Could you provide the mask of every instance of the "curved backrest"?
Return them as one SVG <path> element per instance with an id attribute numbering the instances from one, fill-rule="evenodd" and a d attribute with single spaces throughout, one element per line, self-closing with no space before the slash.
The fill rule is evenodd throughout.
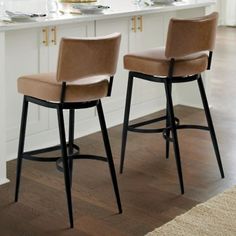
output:
<path id="1" fill-rule="evenodd" d="M 216 30 L 218 15 L 217 11 L 212 13 L 212 14 L 205 16 L 197 18 L 191 19 L 171 19 L 169 23 L 168 33 L 167 38 L 166 45 L 165 54 L 167 58 L 172 58 L 184 56 L 190 54 L 197 52 L 208 50 L 210 51 L 214 49 Z"/>
<path id="2" fill-rule="evenodd" d="M 121 36 L 120 32 L 102 37 L 84 38 L 62 38 L 61 40 L 58 60 L 57 77 L 57 81 L 72 81 L 84 78 L 89 76 L 100 75 L 106 75 L 111 76 L 115 74 L 117 65 Z"/>

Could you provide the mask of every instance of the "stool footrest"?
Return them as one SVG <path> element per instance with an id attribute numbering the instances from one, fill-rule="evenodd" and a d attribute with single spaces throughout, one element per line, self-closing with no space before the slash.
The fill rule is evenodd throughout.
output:
<path id="1" fill-rule="evenodd" d="M 94 155 L 78 154 L 75 154 L 68 156 L 68 160 L 69 159 L 71 158 L 72 160 L 77 159 L 82 159 L 97 160 L 107 162 L 107 158 L 100 156 Z M 64 171 L 62 163 L 63 161 L 62 157 L 61 157 L 57 160 L 56 164 L 57 170 L 60 170 L 58 171 L 62 172 Z"/>
<path id="2" fill-rule="evenodd" d="M 166 128 L 167 127 L 161 128 L 154 128 L 156 129 L 150 128 L 137 128 L 139 127 L 147 125 L 158 122 L 162 121 L 167 119 L 167 116 L 163 116 L 161 117 L 160 117 L 149 120 L 142 122 L 141 122 L 134 124 L 128 126 L 127 130 L 132 132 L 145 133 L 159 133 L 163 132 Z M 180 120 L 176 117 L 175 116 L 176 125 L 179 125 Z"/>
<path id="3" fill-rule="evenodd" d="M 140 133 L 159 133 L 163 132 L 165 128 L 153 129 L 146 129 L 136 128 L 128 127 L 128 131 Z"/>
<path id="4" fill-rule="evenodd" d="M 55 162 L 61 157 L 48 157 L 50 156 L 45 157 L 41 157 L 28 154 L 24 153 L 26 154 L 22 154 L 22 158 L 25 159 L 33 161 L 46 162 Z"/>
<path id="5" fill-rule="evenodd" d="M 62 157 L 60 156 L 44 156 L 46 157 L 36 156 L 36 155 L 59 150 L 61 149 L 61 146 L 59 145 L 55 145 L 50 147 L 39 149 L 31 151 L 25 152 L 22 154 L 22 158 L 25 159 L 34 161 L 45 162 L 58 162 L 56 161 Z M 73 150 L 73 153 L 75 149 L 75 154 L 79 153 L 80 147 L 74 144 L 72 144 Z M 68 149 L 69 148 L 69 144 L 67 144 Z"/>
<path id="6" fill-rule="evenodd" d="M 93 155 L 81 154 L 78 155 L 77 153 L 76 155 L 69 156 L 73 159 L 84 159 L 97 160 L 107 162 L 107 158 L 102 156 Z"/>
<path id="7" fill-rule="evenodd" d="M 202 130 L 209 131 L 209 127 L 208 126 L 194 125 L 177 125 L 177 129 L 197 129 Z"/>
<path id="8" fill-rule="evenodd" d="M 176 129 L 197 129 L 206 131 L 210 131 L 209 127 L 208 126 L 194 125 L 178 125 L 177 124 Z M 164 128 L 163 131 L 163 137 L 164 139 L 169 141 L 172 142 L 173 142 L 173 141 L 172 137 L 167 137 L 166 132 L 168 131 L 166 130 L 171 130 L 171 126 Z"/>

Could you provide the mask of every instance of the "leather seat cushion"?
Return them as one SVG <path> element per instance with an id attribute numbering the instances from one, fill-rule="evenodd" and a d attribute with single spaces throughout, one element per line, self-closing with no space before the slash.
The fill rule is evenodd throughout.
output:
<path id="1" fill-rule="evenodd" d="M 18 92 L 22 94 L 44 100 L 50 101 L 54 101 L 59 102 L 61 94 L 62 83 L 57 81 L 55 73 L 47 73 L 43 74 L 31 75 L 20 77 L 18 80 Z M 83 102 L 95 100 L 99 99 L 103 97 L 107 96 L 109 81 L 108 83 L 109 76 L 94 76 L 92 77 L 86 78 L 74 81 L 74 82 L 67 83 L 65 98 L 65 102 Z"/>
<path id="2" fill-rule="evenodd" d="M 138 72 L 149 75 L 158 76 L 168 76 L 169 64 L 170 59 L 165 57 L 165 48 L 154 48 L 140 52 L 128 54 L 124 56 L 124 68 L 130 71 Z M 195 53 L 190 55 L 175 59 L 175 64 L 174 69 L 173 76 L 184 76 L 196 74 L 203 72 L 207 69 L 208 59 L 208 55 L 203 52 L 201 53 Z"/>

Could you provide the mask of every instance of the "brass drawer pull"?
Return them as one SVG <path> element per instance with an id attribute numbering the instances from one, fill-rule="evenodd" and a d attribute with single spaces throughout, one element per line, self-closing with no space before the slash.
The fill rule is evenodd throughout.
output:
<path id="1" fill-rule="evenodd" d="M 57 36 L 56 27 L 53 27 L 52 29 L 51 27 L 51 31 L 53 35 L 51 42 L 55 45 L 57 44 Z"/>
<path id="2" fill-rule="evenodd" d="M 46 46 L 48 46 L 48 29 L 47 28 L 43 28 L 42 30 L 43 34 L 43 38 L 42 43 Z"/>
<path id="3" fill-rule="evenodd" d="M 143 30 L 143 17 L 142 16 L 138 16 L 139 26 L 138 25 L 138 29 L 141 33 Z"/>
<path id="4" fill-rule="evenodd" d="M 134 32 L 138 31 L 136 29 L 136 16 L 135 16 L 131 18 L 132 24 L 132 28 L 130 29 Z"/>

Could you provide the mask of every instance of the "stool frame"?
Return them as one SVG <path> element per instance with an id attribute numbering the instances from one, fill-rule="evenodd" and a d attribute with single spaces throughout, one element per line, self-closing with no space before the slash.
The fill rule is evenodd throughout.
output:
<path id="1" fill-rule="evenodd" d="M 184 186 L 179 145 L 178 137 L 177 132 L 178 129 L 198 129 L 211 132 L 210 134 L 214 149 L 218 165 L 220 172 L 222 178 L 224 178 L 224 172 L 222 164 L 217 140 L 209 107 L 205 91 L 201 74 L 197 74 L 189 76 L 183 77 L 179 77 L 173 76 L 174 67 L 175 63 L 175 59 L 171 58 L 169 64 L 169 69 L 167 77 L 162 77 L 154 76 L 132 71 L 129 72 L 126 100 L 124 116 L 123 128 L 122 135 L 121 154 L 120 165 L 120 173 L 123 173 L 124 166 L 127 137 L 128 131 L 134 132 L 145 133 L 162 133 L 164 138 L 166 139 L 166 158 L 170 157 L 169 156 L 169 143 L 173 141 L 174 153 L 176 162 L 181 194 L 184 194 Z M 133 82 L 134 78 L 141 79 L 153 82 L 162 83 L 164 84 L 167 103 L 166 106 L 166 115 L 164 116 L 149 120 L 144 122 L 140 122 L 130 125 L 129 126 L 129 121 L 131 101 L 132 94 Z M 189 82 L 197 80 L 197 81 L 204 110 L 207 122 L 207 126 L 195 125 L 180 125 L 179 118 L 175 117 L 174 110 L 172 95 L 172 83 L 184 83 Z M 140 128 L 140 127 L 157 122 L 162 120 L 166 120 L 166 126 L 162 128 L 156 129 L 144 128 Z M 212 56 L 212 50 L 209 53 L 207 70 L 209 70 L 211 66 Z"/>
<path id="2" fill-rule="evenodd" d="M 101 100 L 90 101 L 86 102 L 64 102 L 66 89 L 66 82 L 63 82 L 61 92 L 61 102 L 51 102 L 28 96 L 25 95 L 23 99 L 22 115 L 21 119 L 20 134 L 17 161 L 16 181 L 15 194 L 15 202 L 17 202 L 19 197 L 20 181 L 21 177 L 22 163 L 23 159 L 44 162 L 56 162 L 58 169 L 64 173 L 65 189 L 66 193 L 70 227 L 74 228 L 73 213 L 71 193 L 72 181 L 73 159 L 85 159 L 98 160 L 108 162 L 111 177 L 115 194 L 119 214 L 122 214 L 122 208 L 116 174 L 113 159 L 110 143 L 103 111 Z M 57 113 L 60 140 L 60 144 L 55 146 L 31 151 L 24 152 L 25 137 L 29 102 L 52 109 L 56 109 Z M 74 132 L 75 110 L 89 108 L 91 107 L 96 107 L 100 124 L 104 145 L 107 157 L 103 157 L 101 156 L 80 154 L 80 149 L 74 142 Z M 64 120 L 63 110 L 69 110 L 69 140 L 67 144 L 66 140 L 65 127 Z M 61 150 L 61 156 L 40 157 L 36 155 L 57 150 Z M 111 95 L 113 76 L 111 76 L 108 91 L 108 96 Z M 62 162 L 62 168 L 60 165 Z"/>

